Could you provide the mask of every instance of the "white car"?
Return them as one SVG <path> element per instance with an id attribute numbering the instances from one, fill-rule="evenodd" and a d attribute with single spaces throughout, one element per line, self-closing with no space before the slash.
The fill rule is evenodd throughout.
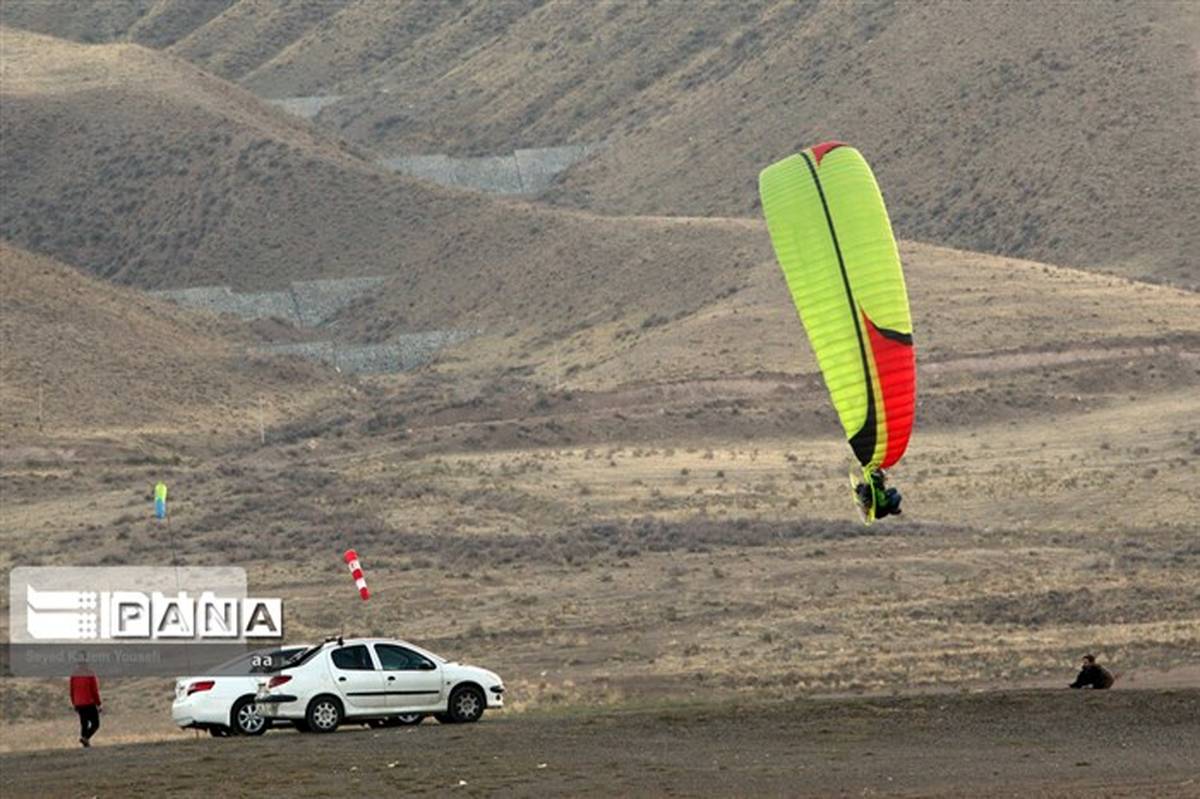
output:
<path id="1" fill-rule="evenodd" d="M 315 732 L 332 732 L 344 721 L 378 724 L 417 724 L 428 714 L 445 723 L 476 722 L 486 710 L 503 708 L 504 685 L 499 675 L 485 669 L 450 662 L 433 653 L 402 640 L 374 638 L 344 640 L 337 637 L 298 656 L 267 680 L 262 680 L 255 701 L 261 714 L 269 720 L 290 720 L 300 728 Z"/>
<path id="2" fill-rule="evenodd" d="M 263 675 L 273 673 L 289 660 L 309 650 L 310 646 L 300 644 L 276 649 L 249 652 L 218 666 L 205 675 L 181 677 L 176 680 L 172 716 L 178 727 L 206 729 L 215 737 L 232 734 L 261 735 L 271 725 L 258 712 L 254 698 Z"/>

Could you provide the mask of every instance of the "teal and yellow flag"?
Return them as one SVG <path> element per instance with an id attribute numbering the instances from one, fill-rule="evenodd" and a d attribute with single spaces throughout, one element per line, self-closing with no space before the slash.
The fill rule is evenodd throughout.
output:
<path id="1" fill-rule="evenodd" d="M 159 519 L 165 518 L 167 514 L 167 487 L 165 483 L 160 481 L 156 485 L 154 491 L 155 516 Z"/>

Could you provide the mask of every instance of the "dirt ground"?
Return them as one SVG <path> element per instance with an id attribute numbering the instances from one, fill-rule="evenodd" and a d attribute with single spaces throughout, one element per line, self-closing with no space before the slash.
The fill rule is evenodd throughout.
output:
<path id="1" fill-rule="evenodd" d="M 396 793 L 477 796 L 698 796 L 702 795 L 1127 797 L 1134 796 L 1186 797 L 1200 795 L 1200 690 L 1080 692 L 1058 690 L 941 694 L 901 698 L 790 700 L 764 705 L 721 702 L 491 715 L 475 726 L 442 726 L 430 720 L 417 728 L 378 730 L 350 727 L 328 737 L 277 730 L 257 739 L 189 738 L 182 742 L 105 746 L 103 729 L 91 750 L 61 750 L 0 757 L 8 797 L 211 796 L 219 783 L 225 796 L 261 796 L 277 789 L 304 795 L 387 795 Z"/>

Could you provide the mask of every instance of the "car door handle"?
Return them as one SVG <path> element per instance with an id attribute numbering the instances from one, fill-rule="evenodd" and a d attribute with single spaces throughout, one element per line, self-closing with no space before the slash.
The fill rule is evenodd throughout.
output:
<path id="1" fill-rule="evenodd" d="M 344 677 L 339 677 L 338 680 L 340 682 L 346 682 L 346 678 L 343 676 Z"/>
<path id="2" fill-rule="evenodd" d="M 389 681 L 394 681 L 396 677 L 392 676 L 388 676 L 387 679 Z"/>

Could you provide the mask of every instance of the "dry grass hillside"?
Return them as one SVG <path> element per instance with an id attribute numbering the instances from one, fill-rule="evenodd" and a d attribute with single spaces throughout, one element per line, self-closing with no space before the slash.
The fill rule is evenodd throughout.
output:
<path id="1" fill-rule="evenodd" d="M 39 0 L 6 0 L 0 7 L 0 25 L 12 26 L 57 37 L 87 43 L 106 42 L 125 38 L 155 4 L 156 0 Z"/>
<path id="2" fill-rule="evenodd" d="M 308 34 L 331 22 L 343 11 L 346 5 L 328 0 L 300 0 L 296 2 L 280 3 L 273 0 L 241 0 L 205 26 L 197 28 L 172 47 L 174 53 L 190 60 L 208 71 L 230 80 L 239 80 L 253 73 L 293 49 L 312 45 L 304 39 Z M 392 4 L 378 4 L 376 10 L 385 14 Z M 428 4 L 430 9 L 438 9 L 447 4 Z M 284 90 L 279 96 L 289 96 L 295 93 Z M 314 76 L 313 83 L 321 80 Z"/>
<path id="3" fill-rule="evenodd" d="M 1200 246 L 1200 165 L 1192 155 L 1200 141 L 1197 44 L 1200 28 L 1188 4 L 1054 4 L 1031 15 L 1007 4 L 786 4 L 744 4 L 482 5 L 442 20 L 398 6 L 382 18 L 366 3 L 339 15 L 334 32 L 324 27 L 243 80 L 258 92 L 346 94 L 319 119 L 350 138 L 391 151 L 482 153 L 576 141 L 605 141 L 606 149 L 572 173 L 551 199 L 618 214 L 747 215 L 757 213 L 756 175 L 763 166 L 812 142 L 838 137 L 858 145 L 875 164 L 901 236 L 1058 263 L 1105 267 L 1129 275 L 1165 278 L 1194 286 L 1200 277 L 1193 255 Z M 333 56 L 338 41 L 362 42 Z"/>
<path id="4" fill-rule="evenodd" d="M 235 4 L 238 0 L 6 0 L 0 11 L 0 24 L 86 43 L 129 41 L 156 47 L 167 47 L 210 21 Z"/>
<path id="5" fill-rule="evenodd" d="M 10 240 L 114 280 L 152 288 L 224 283 L 243 288 L 278 285 L 308 276 L 377 274 L 400 261 L 426 256 L 437 247 L 422 225 L 446 224 L 479 203 L 469 197 L 460 197 L 382 172 L 299 121 L 262 103 L 254 96 L 169 55 L 132 44 L 84 46 L 6 29 L 1 34 L 4 75 L 0 178 L 5 186 L 0 213 L 0 232 Z"/>
<path id="6" fill-rule="evenodd" d="M 517 19 L 489 25 L 464 47 L 471 16 L 453 19 L 408 47 L 409 28 L 397 29 L 392 64 L 376 65 L 344 85 L 294 87 L 302 93 L 322 91 L 350 95 L 320 118 L 353 139 L 403 151 L 499 152 L 515 147 L 602 140 L 609 146 L 571 176 L 551 198 L 613 213 L 756 214 L 756 176 L 761 167 L 812 142 L 838 137 L 858 145 L 875 164 L 901 236 L 1058 263 L 1106 267 L 1131 275 L 1162 277 L 1194 285 L 1200 276 L 1193 255 L 1200 243 L 1200 165 L 1192 155 L 1200 141 L 1195 15 L 1188 4 L 1054 4 L 1029 15 L 1007 4 L 752 4 L 633 4 L 622 6 L 548 4 Z M 323 50 L 301 46 L 274 64 L 272 74 L 312 75 Z M 261 92 L 284 88 L 263 82 L 261 69 L 248 83 Z M 389 30 L 372 28 L 372 45 Z"/>
<path id="7" fill-rule="evenodd" d="M 818 1 L 577 3 L 522 0 L 465 4 L 360 0 L 282 4 L 265 0 L 132 4 L 101 13 L 109 4 L 7 3 L 1 21 L 78 38 L 85 29 L 171 48 L 177 54 L 268 97 L 336 93 L 343 100 L 323 111 L 317 123 L 382 151 L 476 154 L 577 141 L 605 141 L 608 146 L 549 195 L 553 201 L 619 214 L 748 215 L 757 213 L 755 179 L 762 166 L 814 141 L 835 137 L 855 143 L 873 161 L 903 237 L 1194 285 L 1200 280 L 1193 254 L 1200 246 L 1200 167 L 1193 155 L 1200 140 L 1200 23 L 1189 2 L 1040 4 L 1002 3 L 850 4 Z"/>
<path id="8" fill-rule="evenodd" d="M 673 373 L 708 361 L 774 371 L 779 363 L 758 354 L 728 363 L 745 342 L 775 342 L 775 353 L 785 353 L 794 327 L 762 223 L 756 221 L 665 217 L 623 218 L 549 209 L 442 189 L 378 170 L 338 143 L 264 105 L 250 94 L 161 53 L 131 45 L 83 46 L 7 31 L 3 171 L 6 187 L 0 221 L 12 240 L 122 282 L 148 287 L 230 283 L 239 288 L 276 287 L 296 278 L 384 274 L 388 287 L 344 313 L 340 328 L 355 340 L 376 342 L 412 329 L 470 327 L 499 336 L 518 363 L 546 363 L 551 340 L 573 335 L 555 348 L 560 362 L 586 342 L 597 358 L 569 365 L 580 375 L 612 371 L 605 383 L 658 367 Z M 989 315 L 976 314 L 950 277 L 976 257 L 959 253 L 925 260 L 919 247 L 910 263 L 916 308 L 935 308 L 954 325 L 988 334 Z M 1031 280 L 1006 283 L 1008 266 L 984 271 L 1010 292 L 1009 307 L 1037 296 L 1037 266 L 1025 269 Z M 1146 327 L 1139 337 L 1188 328 L 1188 316 Z M 733 317 L 741 302 L 760 302 L 769 312 Z M 1087 318 L 1065 304 L 1060 317 L 1086 327 Z M 972 338 L 960 337 L 956 346 L 970 351 Z M 646 353 L 646 369 L 634 367 L 638 353 Z M 691 341 L 716 342 L 722 346 L 688 346 Z"/>
<path id="9" fill-rule="evenodd" d="M 225 426 L 230 418 L 241 418 L 243 427 L 254 427 L 259 395 L 271 396 L 271 413 L 299 413 L 331 390 L 329 380 L 307 363 L 247 355 L 250 334 L 232 324 L 186 312 L 136 292 L 90 278 L 60 263 L 0 242 L 0 428 L 6 445 L 39 440 L 116 435 L 131 431 L 197 432 Z"/>
<path id="10" fill-rule="evenodd" d="M 641 319 L 674 317 L 737 288 L 740 273 L 770 256 L 768 242 L 753 225 L 659 220 L 623 220 L 549 209 L 443 189 L 383 171 L 243 91 L 164 54 L 133 45 L 83 46 L 7 30 L 3 35 L 6 71 L 0 176 L 6 187 L 0 212 L 0 230 L 15 242 L 123 283 L 149 288 L 225 283 L 241 288 L 277 287 L 291 280 L 315 277 L 385 275 L 392 279 L 386 317 L 375 313 L 361 338 L 374 341 L 410 328 L 483 325 L 508 329 L 583 323 L 640 313 Z"/>
<path id="11" fill-rule="evenodd" d="M 1040 3 L 1033 14 L 1018 3 L 882 4 L 869 13 L 850 5 L 820 4 L 809 17 L 791 24 L 764 18 L 760 38 L 745 46 L 757 55 L 735 62 L 712 60 L 648 88 L 641 105 L 669 105 L 671 111 L 645 127 L 616 134 L 605 152 L 569 178 L 564 194 L 612 211 L 661 209 L 747 213 L 755 208 L 755 178 L 760 167 L 811 142 L 835 137 L 855 143 L 874 164 L 900 236 L 1064 264 L 1103 267 L 1129 275 L 1165 278 L 1192 285 L 1200 284 L 1200 268 L 1194 255 L 1200 245 L 1200 163 L 1193 155 L 1200 142 L 1200 20 L 1191 4 Z"/>
<path id="12" fill-rule="evenodd" d="M 127 34 L 129 40 L 152 47 L 165 47 L 170 46 L 219 15 L 234 4 L 236 0 L 155 0 L 130 28 Z"/>
<path id="13" fill-rule="evenodd" d="M 626 384 L 751 375 L 778 376 L 815 373 L 815 366 L 762 223 L 745 220 L 572 218 L 588 235 L 602 230 L 617 258 L 609 265 L 589 266 L 589 256 L 572 245 L 581 235 L 564 227 L 558 249 L 528 263 L 528 271 L 506 270 L 502 292 L 492 292 L 484 274 L 426 273 L 394 278 L 379 292 L 342 313 L 342 328 L 358 340 L 385 337 L 393 327 L 434 325 L 438 319 L 454 318 L 483 332 L 474 344 L 463 345 L 463 366 L 448 357 L 438 368 L 466 373 L 494 365 L 514 375 L 533 375 L 544 385 L 606 390 Z M 1145 285 L 1122 278 L 904 241 L 901 245 L 921 360 L 928 364 L 974 358 L 1058 357 L 1052 353 L 1116 350 L 1177 344 L 1193 348 L 1200 339 L 1196 295 L 1186 290 Z M 660 242 L 688 241 L 691 247 L 654 247 L 651 230 L 675 230 L 686 236 L 657 235 Z M 486 350 L 491 354 L 476 361 L 464 354 Z"/>

